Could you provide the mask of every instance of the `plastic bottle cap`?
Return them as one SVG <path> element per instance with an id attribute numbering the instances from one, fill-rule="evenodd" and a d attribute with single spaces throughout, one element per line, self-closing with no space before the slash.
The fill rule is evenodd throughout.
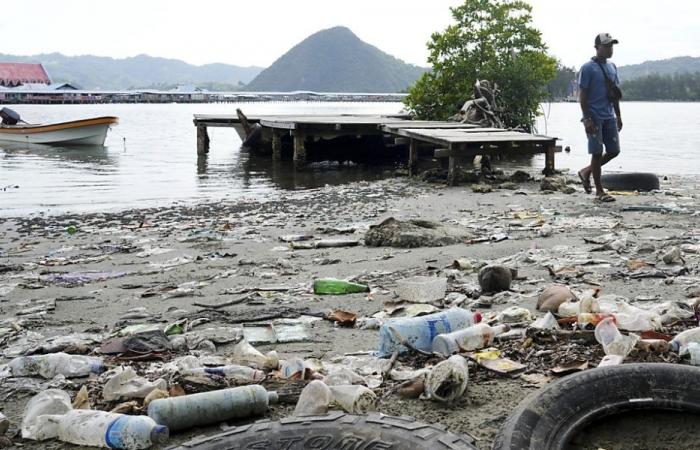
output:
<path id="1" fill-rule="evenodd" d="M 268 391 L 268 403 L 270 404 L 274 404 L 278 403 L 279 399 L 279 397 L 276 391 Z"/>
<path id="2" fill-rule="evenodd" d="M 168 427 L 161 425 L 156 425 L 151 431 L 150 435 L 150 439 L 153 444 L 165 443 L 169 438 L 169 431 Z"/>
<path id="3" fill-rule="evenodd" d="M 474 314 L 474 317 L 475 323 L 480 323 L 482 320 L 482 314 L 478 311 L 477 310 Z"/>

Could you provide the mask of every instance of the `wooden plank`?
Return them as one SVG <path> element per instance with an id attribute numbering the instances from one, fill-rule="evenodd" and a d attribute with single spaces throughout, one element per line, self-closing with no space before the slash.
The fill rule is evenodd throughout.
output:
<path id="1" fill-rule="evenodd" d="M 559 146 L 542 146 L 540 147 L 521 147 L 503 148 L 499 147 L 487 148 L 475 148 L 469 149 L 465 148 L 449 149 L 442 148 L 434 150 L 434 158 L 446 158 L 451 156 L 455 156 L 463 158 L 472 158 L 477 155 L 522 155 L 547 154 L 552 147 L 552 159 L 554 153 L 562 151 Z"/>

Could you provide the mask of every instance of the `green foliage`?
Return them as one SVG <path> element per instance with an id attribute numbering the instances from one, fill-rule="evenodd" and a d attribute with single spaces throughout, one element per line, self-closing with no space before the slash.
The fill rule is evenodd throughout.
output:
<path id="1" fill-rule="evenodd" d="M 323 92 L 370 92 L 393 93 L 407 89 L 426 69 L 407 64 L 362 41 L 346 27 L 335 27 L 313 34 L 295 46 L 282 56 L 244 88 L 248 91 L 290 91 L 301 90 Z"/>
<path id="2" fill-rule="evenodd" d="M 547 90 L 550 100 L 559 100 L 564 99 L 568 96 L 570 88 L 576 79 L 576 69 L 563 66 L 559 63 L 557 63 L 555 78 L 550 81 L 547 85 Z"/>
<path id="3" fill-rule="evenodd" d="M 625 100 L 658 100 L 681 101 L 700 101 L 700 72 L 693 73 L 684 73 L 673 75 L 661 75 L 655 74 L 637 78 L 623 83 L 621 87 Z"/>
<path id="4" fill-rule="evenodd" d="M 451 9 L 455 23 L 449 26 L 441 33 L 434 33 L 428 47 L 430 52 L 429 61 L 433 71 L 424 74 L 411 89 L 405 102 L 409 110 L 424 119 L 445 119 L 458 111 L 464 102 L 471 97 L 476 79 L 486 79 L 496 83 L 501 92 L 498 104 L 503 110 L 501 117 L 505 125 L 511 127 L 522 126 L 529 128 L 536 117 L 540 102 L 547 98 L 546 85 L 556 74 L 556 61 L 547 54 L 540 32 L 531 25 L 531 7 L 523 1 L 507 0 L 465 0 L 465 4 Z"/>

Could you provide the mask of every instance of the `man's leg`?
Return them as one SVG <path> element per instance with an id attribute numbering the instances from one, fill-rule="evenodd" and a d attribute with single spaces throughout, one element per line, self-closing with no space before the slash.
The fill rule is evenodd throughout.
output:
<path id="1" fill-rule="evenodd" d="M 600 160 L 600 166 L 604 166 L 606 164 L 611 160 L 615 158 L 619 154 L 614 154 L 612 155 L 606 152 L 606 154 L 605 152 Z M 591 165 L 587 166 L 580 171 L 582 176 L 586 177 L 584 178 L 589 178 L 592 174 L 593 167 L 591 162 Z"/>
<path id="2" fill-rule="evenodd" d="M 595 193 L 596 197 L 600 197 L 604 194 L 604 190 L 602 185 L 601 176 L 602 171 L 601 167 L 603 163 L 604 156 L 601 154 L 592 154 L 591 157 L 591 163 L 589 167 L 594 183 L 595 189 Z"/>

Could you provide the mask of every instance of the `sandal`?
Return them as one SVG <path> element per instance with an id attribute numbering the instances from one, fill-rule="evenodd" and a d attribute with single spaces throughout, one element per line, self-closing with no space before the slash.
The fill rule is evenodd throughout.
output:
<path id="1" fill-rule="evenodd" d="M 582 171 L 578 171 L 578 175 L 581 181 L 582 186 L 587 195 L 592 193 L 592 188 L 590 182 L 590 178 L 587 178 L 583 176 Z"/>
<path id="2" fill-rule="evenodd" d="M 614 197 L 606 193 L 596 197 L 594 201 L 606 203 L 609 202 L 614 202 L 616 201 Z"/>

